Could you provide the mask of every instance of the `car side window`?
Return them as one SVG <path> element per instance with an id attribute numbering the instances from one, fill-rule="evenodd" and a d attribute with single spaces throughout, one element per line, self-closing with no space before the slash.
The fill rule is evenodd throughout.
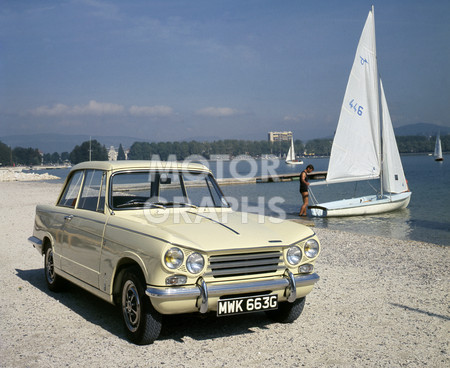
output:
<path id="1" fill-rule="evenodd" d="M 86 170 L 84 183 L 79 202 L 77 208 L 82 209 L 101 212 L 104 210 L 105 196 L 104 184 L 105 174 L 102 170 Z"/>
<path id="2" fill-rule="evenodd" d="M 58 202 L 58 206 L 74 208 L 77 200 L 83 177 L 83 171 L 76 171 L 71 177 L 67 184 L 63 194 Z"/>

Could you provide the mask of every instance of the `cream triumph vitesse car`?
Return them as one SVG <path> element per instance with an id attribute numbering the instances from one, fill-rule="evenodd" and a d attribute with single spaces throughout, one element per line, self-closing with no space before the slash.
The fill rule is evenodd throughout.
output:
<path id="1" fill-rule="evenodd" d="M 55 206 L 37 205 L 33 236 L 28 239 L 44 257 L 45 278 L 50 291 L 58 291 L 67 280 L 120 307 L 128 339 L 138 344 L 152 343 L 159 335 L 164 315 L 198 312 L 202 313 L 215 312 L 217 316 L 263 311 L 272 319 L 279 322 L 293 322 L 302 312 L 306 297 L 320 277 L 314 272 L 314 263 L 320 251 L 319 241 L 311 229 L 294 222 L 233 211 L 208 168 L 200 164 L 146 161 L 119 161 L 115 162 L 88 162 L 73 166 Z"/>

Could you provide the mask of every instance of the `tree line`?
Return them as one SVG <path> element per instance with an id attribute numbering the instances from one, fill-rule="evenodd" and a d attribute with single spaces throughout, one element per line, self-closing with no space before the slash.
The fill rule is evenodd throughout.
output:
<path id="1" fill-rule="evenodd" d="M 225 154 L 233 157 L 241 155 L 248 155 L 254 157 L 260 157 L 266 154 L 281 156 L 286 155 L 291 142 L 277 142 L 241 140 L 234 140 L 230 139 L 211 142 L 200 142 L 196 141 L 184 142 L 134 142 L 130 148 L 128 159 L 133 160 L 147 160 L 158 157 L 163 161 L 175 156 L 178 160 L 182 160 L 192 155 L 199 155 L 208 159 L 213 155 L 221 155 Z M 0 141 L 0 165 L 5 166 L 20 165 L 61 164 L 69 162 L 75 164 L 85 161 L 94 160 L 104 161 L 108 159 L 108 152 L 105 146 L 93 139 L 76 146 L 70 153 L 66 152 L 41 155 L 37 148 L 28 148 L 16 147 L 12 149 Z M 434 151 L 436 137 L 414 136 L 398 136 L 397 143 L 400 153 L 429 153 Z M 332 139 L 313 139 L 304 144 L 301 140 L 294 140 L 295 152 L 300 155 L 323 156 L 329 156 L 331 152 Z M 450 134 L 441 137 L 443 152 L 450 152 Z M 117 160 L 125 159 L 125 154 L 122 146 L 120 143 Z"/>
<path id="2" fill-rule="evenodd" d="M 248 155 L 254 157 L 259 157 L 264 154 L 272 154 L 276 156 L 286 154 L 290 146 L 290 142 L 281 142 L 271 143 L 267 141 L 229 140 L 221 140 L 212 142 L 200 142 L 196 141 L 184 142 L 160 142 L 156 143 L 142 142 L 137 142 L 133 143 L 128 154 L 128 158 L 132 160 L 147 160 L 158 155 L 161 160 L 166 160 L 171 156 L 175 156 L 178 160 L 182 160 L 192 155 L 200 155 L 208 159 L 213 155 L 228 155 L 232 157 L 243 155 Z M 304 149 L 304 144 L 297 139 L 294 143 L 296 152 L 303 154 Z"/>
<path id="3" fill-rule="evenodd" d="M 34 166 L 43 164 L 46 165 L 59 165 L 69 163 L 74 164 L 85 161 L 92 160 L 96 160 L 103 161 L 108 160 L 108 156 L 106 147 L 95 140 L 84 142 L 79 146 L 78 145 L 70 152 L 62 152 L 60 155 L 58 152 L 41 154 L 37 148 L 31 148 L 16 147 L 12 149 L 8 146 L 0 141 L 0 166 Z M 91 157 L 89 157 L 89 150 L 91 153 Z"/>
<path id="4" fill-rule="evenodd" d="M 223 140 L 211 142 L 161 142 L 157 143 L 141 142 L 136 142 L 131 146 L 128 158 L 134 160 L 147 160 L 158 155 L 161 160 L 165 160 L 171 155 L 175 155 L 177 159 L 182 160 L 191 155 L 200 155 L 208 159 L 215 154 L 226 154 L 231 156 L 248 155 L 254 157 L 259 157 L 265 154 L 270 154 L 283 157 L 287 152 L 291 142 L 246 141 L 247 140 Z M 414 136 L 400 136 L 396 138 L 400 153 L 429 153 L 434 151 L 435 141 L 436 137 Z M 314 139 L 309 141 L 305 144 L 298 139 L 294 143 L 295 152 L 301 156 L 305 155 L 318 156 L 330 156 L 333 139 Z M 446 152 L 450 151 L 450 135 L 446 135 L 441 137 L 443 151 Z"/>

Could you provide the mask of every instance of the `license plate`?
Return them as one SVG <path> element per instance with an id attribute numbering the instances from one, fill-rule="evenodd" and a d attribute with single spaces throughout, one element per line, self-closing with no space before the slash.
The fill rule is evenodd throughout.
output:
<path id="1" fill-rule="evenodd" d="M 278 307 L 278 297 L 275 293 L 271 295 L 268 295 L 247 297 L 224 299 L 218 300 L 217 311 L 217 316 L 221 316 L 238 314 L 277 309 Z"/>

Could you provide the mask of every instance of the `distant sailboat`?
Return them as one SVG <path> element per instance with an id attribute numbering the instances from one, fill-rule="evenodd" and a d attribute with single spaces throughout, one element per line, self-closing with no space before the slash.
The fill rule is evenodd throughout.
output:
<path id="1" fill-rule="evenodd" d="M 296 165 L 300 164 L 304 164 L 302 160 L 297 160 L 296 157 L 294 146 L 293 138 L 291 138 L 291 144 L 287 154 L 285 162 L 288 164 Z"/>
<path id="2" fill-rule="evenodd" d="M 443 161 L 442 147 L 441 145 L 440 134 L 439 132 L 436 138 L 435 149 L 434 153 L 435 159 L 435 161 Z"/>
<path id="3" fill-rule="evenodd" d="M 337 128 L 332 147 L 326 181 L 311 183 L 311 186 L 321 184 L 327 184 L 376 179 L 380 180 L 380 194 L 341 200 L 309 206 L 308 210 L 310 215 L 320 217 L 361 215 L 388 212 L 403 208 L 409 204 L 411 193 L 408 188 L 403 169 L 382 84 L 378 76 L 376 51 L 373 7 L 368 16 L 360 39 L 347 86 Z"/>

